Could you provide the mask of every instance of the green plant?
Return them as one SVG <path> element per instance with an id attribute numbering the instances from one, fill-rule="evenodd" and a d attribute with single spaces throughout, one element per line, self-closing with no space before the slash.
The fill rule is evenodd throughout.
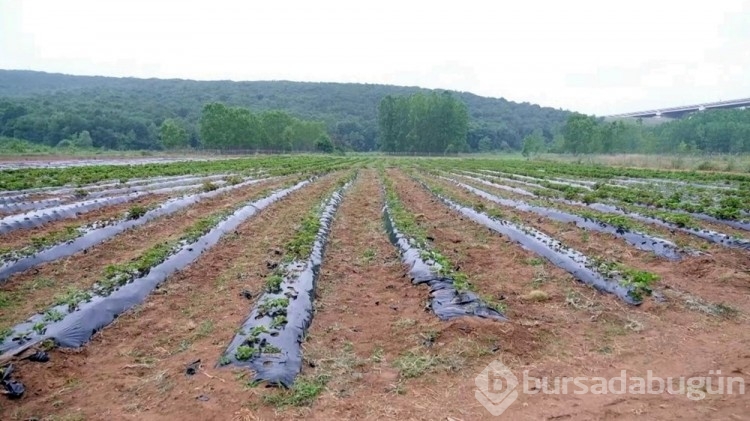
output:
<path id="1" fill-rule="evenodd" d="M 266 315 L 272 317 L 279 315 L 286 315 L 286 309 L 289 303 L 289 299 L 285 297 L 281 297 L 277 298 L 268 298 L 259 305 L 258 310 L 259 315 Z"/>
<path id="2" fill-rule="evenodd" d="M 89 192 L 83 189 L 76 189 L 75 191 L 74 189 L 73 195 L 75 198 L 80 199 L 85 197 L 89 195 Z"/>
<path id="3" fill-rule="evenodd" d="M 132 220 L 138 219 L 145 215 L 147 211 L 147 210 L 144 206 L 138 205 L 134 205 L 129 208 L 129 209 L 126 216 L 127 219 Z"/>
<path id="4" fill-rule="evenodd" d="M 283 280 L 282 274 L 277 273 L 273 273 L 267 277 L 265 283 L 265 288 L 267 292 L 272 293 L 277 293 L 281 291 L 281 287 Z"/>
<path id="5" fill-rule="evenodd" d="M 44 313 L 44 321 L 47 322 L 56 322 L 61 320 L 64 318 L 64 314 L 58 310 L 56 309 L 51 309 Z"/>
<path id="6" fill-rule="evenodd" d="M 240 345 L 235 352 L 235 358 L 240 361 L 245 361 L 251 359 L 255 354 L 255 349 L 247 345 Z"/>
<path id="7" fill-rule="evenodd" d="M 271 328 L 276 329 L 280 328 L 287 324 L 287 319 L 286 315 L 279 315 L 274 317 L 270 325 Z"/>
<path id="8" fill-rule="evenodd" d="M 283 351 L 279 348 L 275 346 L 267 344 L 262 348 L 261 349 L 261 353 L 270 354 L 277 354 L 282 352 Z"/>
<path id="9" fill-rule="evenodd" d="M 38 322 L 33 325 L 32 330 L 41 335 L 45 333 L 47 324 L 44 322 Z"/>
<path id="10" fill-rule="evenodd" d="M 87 291 L 84 291 L 72 286 L 68 286 L 66 290 L 62 293 L 55 296 L 54 301 L 55 305 L 67 305 L 71 311 L 76 309 L 80 303 L 85 301 L 89 301 L 92 297 L 91 293 Z"/>
<path id="11" fill-rule="evenodd" d="M 209 181 L 204 181 L 200 189 L 204 192 L 209 192 L 218 189 L 218 186 L 215 184 Z"/>

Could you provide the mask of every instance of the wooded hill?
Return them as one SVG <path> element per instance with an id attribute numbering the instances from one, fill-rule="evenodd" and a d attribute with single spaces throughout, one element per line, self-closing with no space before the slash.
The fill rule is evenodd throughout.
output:
<path id="1" fill-rule="evenodd" d="M 296 118 L 323 122 L 337 147 L 360 151 L 378 149 L 378 105 L 386 95 L 399 96 L 434 92 L 426 89 L 373 84 L 317 83 L 279 81 L 238 82 L 228 81 L 202 81 L 75 76 L 31 71 L 0 70 L 0 136 L 13 137 L 54 146 L 65 140 L 76 141 L 85 130 L 89 133 L 94 146 L 116 149 L 161 149 L 159 130 L 164 121 L 170 119 L 179 123 L 188 131 L 191 145 L 196 146 L 201 142 L 199 124 L 203 107 L 213 102 L 248 108 L 252 111 L 282 110 Z M 500 98 L 488 98 L 464 92 L 452 92 L 452 96 L 466 104 L 469 116 L 467 143 L 471 151 L 483 150 L 520 149 L 524 138 L 538 128 L 548 141 L 562 128 L 570 112 L 526 103 L 516 103 Z"/>

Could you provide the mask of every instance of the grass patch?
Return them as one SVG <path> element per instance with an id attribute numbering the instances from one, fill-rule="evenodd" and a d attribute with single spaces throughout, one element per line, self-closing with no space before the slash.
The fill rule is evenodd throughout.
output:
<path id="1" fill-rule="evenodd" d="M 263 397 L 264 402 L 277 408 L 282 409 L 288 407 L 297 407 L 310 406 L 315 400 L 325 389 L 330 377 L 326 375 L 318 375 L 316 376 L 304 376 L 298 377 L 293 386 L 287 390 L 281 390 L 275 393 L 269 394 Z"/>
<path id="2" fill-rule="evenodd" d="M 139 205 L 133 205 L 135 206 L 131 206 L 127 212 L 126 217 L 127 219 L 132 220 L 138 219 L 145 215 L 147 211 L 146 207 Z"/>

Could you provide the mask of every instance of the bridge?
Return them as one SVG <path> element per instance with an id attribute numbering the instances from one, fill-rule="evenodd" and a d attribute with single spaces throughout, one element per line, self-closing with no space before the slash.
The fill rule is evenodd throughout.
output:
<path id="1" fill-rule="evenodd" d="M 656 117 L 679 118 L 690 113 L 712 109 L 744 108 L 750 106 L 750 98 L 739 99 L 715 102 L 684 106 L 673 107 L 636 112 L 618 114 L 606 116 L 610 118 L 645 118 Z"/>

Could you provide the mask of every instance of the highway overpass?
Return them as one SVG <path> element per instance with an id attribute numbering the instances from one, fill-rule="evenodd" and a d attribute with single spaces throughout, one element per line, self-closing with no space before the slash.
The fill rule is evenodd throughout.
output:
<path id="1" fill-rule="evenodd" d="M 739 99 L 715 102 L 692 105 L 657 109 L 637 112 L 625 113 L 607 116 L 609 118 L 650 118 L 655 117 L 678 118 L 690 113 L 712 109 L 744 108 L 750 106 L 750 98 Z"/>

